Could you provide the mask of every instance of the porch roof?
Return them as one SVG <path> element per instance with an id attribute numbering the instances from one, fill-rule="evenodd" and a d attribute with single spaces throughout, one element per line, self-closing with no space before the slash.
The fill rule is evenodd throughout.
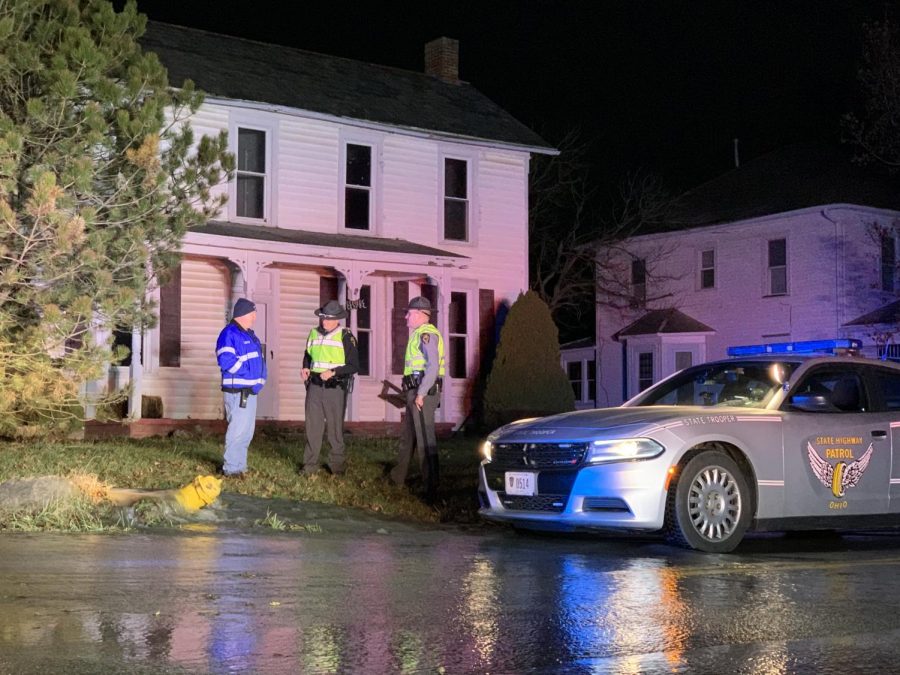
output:
<path id="1" fill-rule="evenodd" d="M 878 324 L 894 324 L 900 321 L 900 299 L 885 305 L 845 323 L 845 326 L 871 325 Z"/>
<path id="2" fill-rule="evenodd" d="M 651 310 L 613 335 L 614 339 L 631 336 L 682 333 L 715 333 L 714 329 L 682 312 L 674 308 L 666 309 Z"/>
<path id="3" fill-rule="evenodd" d="M 364 250 L 434 257 L 443 257 L 461 259 L 468 259 L 468 257 L 457 253 L 431 247 L 401 239 L 395 239 L 358 235 L 316 232 L 220 221 L 209 221 L 207 224 L 189 229 L 191 233 L 225 236 L 246 239 L 324 247 Z"/>

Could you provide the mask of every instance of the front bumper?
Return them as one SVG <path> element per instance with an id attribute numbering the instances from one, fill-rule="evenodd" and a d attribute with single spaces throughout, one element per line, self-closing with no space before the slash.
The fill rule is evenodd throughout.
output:
<path id="1" fill-rule="evenodd" d="M 480 515 L 488 520 L 511 523 L 524 528 L 563 531 L 583 529 L 608 529 L 653 531 L 661 529 L 664 522 L 666 498 L 666 482 L 670 461 L 665 454 L 655 459 L 584 466 L 563 471 L 538 471 L 538 493 L 533 497 L 517 497 L 505 494 L 497 480 L 498 471 L 492 469 L 489 462 L 481 462 L 479 483 Z M 568 485 L 567 493 L 559 489 Z"/>

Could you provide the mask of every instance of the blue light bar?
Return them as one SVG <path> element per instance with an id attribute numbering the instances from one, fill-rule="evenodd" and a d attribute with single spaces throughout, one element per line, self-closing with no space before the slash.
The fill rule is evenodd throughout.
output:
<path id="1" fill-rule="evenodd" d="M 859 350 L 863 347 L 860 339 L 828 339 L 826 340 L 818 340 L 760 344 L 729 347 L 727 351 L 728 356 L 748 356 L 768 354 L 786 354 L 801 353 L 805 354 L 816 353 L 833 354 L 840 350 Z"/>

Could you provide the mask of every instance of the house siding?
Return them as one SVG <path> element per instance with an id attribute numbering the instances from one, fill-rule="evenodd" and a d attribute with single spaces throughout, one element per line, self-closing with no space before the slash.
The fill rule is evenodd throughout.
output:
<path id="1" fill-rule="evenodd" d="M 216 340 L 226 321 L 226 309 L 229 305 L 229 275 L 225 266 L 213 261 L 187 258 L 182 261 L 181 281 L 182 322 L 181 329 L 181 365 L 177 368 L 157 368 L 144 371 L 141 391 L 144 395 L 161 397 L 164 404 L 163 416 L 175 419 L 221 419 L 223 415 L 222 399 L 220 387 L 220 374 L 215 355 Z"/>

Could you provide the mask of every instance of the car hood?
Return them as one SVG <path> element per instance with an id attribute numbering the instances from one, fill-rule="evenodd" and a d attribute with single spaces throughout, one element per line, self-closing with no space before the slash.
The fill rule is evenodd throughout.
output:
<path id="1" fill-rule="evenodd" d="M 642 426 L 650 427 L 691 416 L 717 414 L 722 414 L 726 410 L 718 407 L 714 413 L 710 408 L 702 407 L 645 406 L 647 407 L 622 407 L 586 410 L 560 414 L 512 424 L 497 430 L 493 435 L 496 442 L 551 442 L 587 440 L 602 437 L 615 437 L 619 432 L 630 434 L 637 433 Z M 728 408 L 726 414 L 733 413 L 734 409 Z"/>

